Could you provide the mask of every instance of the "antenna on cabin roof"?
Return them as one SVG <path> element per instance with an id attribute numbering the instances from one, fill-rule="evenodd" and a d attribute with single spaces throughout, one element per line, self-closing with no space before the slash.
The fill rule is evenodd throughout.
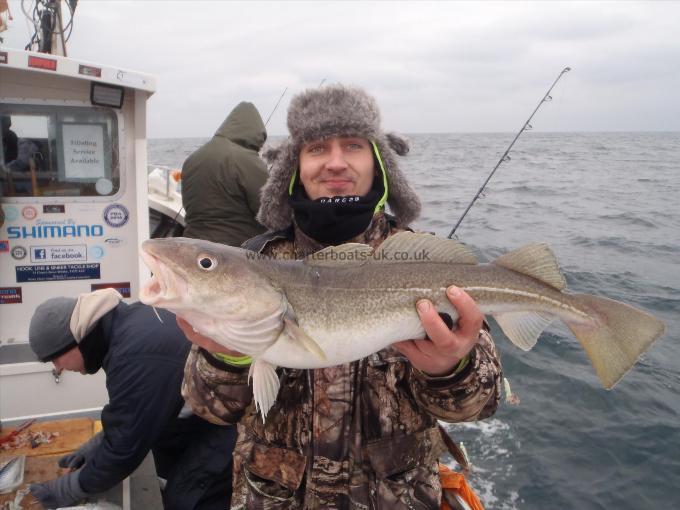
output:
<path id="1" fill-rule="evenodd" d="M 62 14 L 61 0 L 36 0 L 32 12 L 28 13 L 22 1 L 22 10 L 27 18 L 33 25 L 35 31 L 25 49 L 31 51 L 36 51 L 56 55 L 67 56 L 66 44 L 72 31 L 74 14 L 78 0 L 66 0 L 70 15 L 68 23 L 64 26 Z"/>

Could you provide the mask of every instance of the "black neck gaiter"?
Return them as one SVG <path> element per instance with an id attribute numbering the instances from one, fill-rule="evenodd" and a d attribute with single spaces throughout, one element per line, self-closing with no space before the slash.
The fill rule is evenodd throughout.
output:
<path id="1" fill-rule="evenodd" d="M 101 318 L 97 323 L 93 330 L 84 337 L 78 345 L 83 356 L 86 373 L 91 374 L 95 373 L 102 367 L 104 358 L 108 351 L 108 340 L 105 336 Z"/>
<path id="2" fill-rule="evenodd" d="M 383 180 L 376 175 L 371 190 L 364 196 L 348 196 L 324 197 L 314 200 L 310 199 L 302 186 L 297 182 L 292 193 L 289 198 L 290 205 L 293 210 L 295 223 L 306 235 L 323 244 L 332 245 L 338 245 L 355 237 L 367 229 L 374 215 L 376 207 L 384 192 Z"/>

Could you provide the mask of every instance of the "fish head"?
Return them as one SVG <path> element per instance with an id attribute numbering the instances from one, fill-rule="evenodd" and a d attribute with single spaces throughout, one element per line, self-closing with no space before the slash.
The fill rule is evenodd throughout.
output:
<path id="1" fill-rule="evenodd" d="M 205 321 L 214 321 L 223 319 L 254 320 L 281 306 L 281 295 L 257 268 L 257 264 L 248 258 L 248 252 L 242 249 L 202 240 L 185 238 L 163 238 L 147 240 L 142 245 L 142 258 L 152 272 L 152 277 L 140 290 L 140 301 L 148 305 L 168 309 L 197 327 L 197 317 Z"/>

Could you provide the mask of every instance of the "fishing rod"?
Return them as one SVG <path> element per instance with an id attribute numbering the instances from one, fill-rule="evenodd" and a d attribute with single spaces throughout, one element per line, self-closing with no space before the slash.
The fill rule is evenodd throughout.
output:
<path id="1" fill-rule="evenodd" d="M 265 127 L 267 126 L 269 121 L 274 113 L 278 107 L 287 90 L 288 87 L 286 87 L 281 95 L 274 108 L 268 117 L 265 123 Z M 325 82 L 326 78 L 324 78 L 319 85 L 319 87 Z"/>
<path id="2" fill-rule="evenodd" d="M 469 211 L 477 200 L 482 194 L 484 189 L 487 185 L 494 174 L 503 162 L 510 160 L 509 152 L 522 133 L 532 129 L 530 122 L 543 103 L 552 101 L 552 97 L 550 93 L 554 87 L 564 74 L 570 71 L 571 67 L 565 67 L 558 76 L 550 87 L 533 112 L 518 132 L 480 188 L 466 209 L 449 234 L 448 239 L 452 238 L 455 232 Z"/>
<path id="3" fill-rule="evenodd" d="M 288 87 L 286 87 L 281 95 L 274 108 L 268 117 L 265 123 L 266 128 L 272 116 L 278 107 L 286 92 Z"/>

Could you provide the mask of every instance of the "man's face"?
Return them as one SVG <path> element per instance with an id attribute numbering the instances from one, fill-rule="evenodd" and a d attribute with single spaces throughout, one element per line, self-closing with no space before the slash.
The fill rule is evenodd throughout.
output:
<path id="1" fill-rule="evenodd" d="M 68 351 L 53 360 L 52 361 L 57 372 L 60 373 L 64 370 L 78 372 L 82 374 L 86 374 L 85 365 L 83 356 L 78 347 L 74 347 Z"/>
<path id="2" fill-rule="evenodd" d="M 352 137 L 333 137 L 323 140 L 312 141 L 303 145 L 300 152 L 300 179 L 310 199 L 314 200 L 322 197 L 345 196 L 365 196 L 371 188 L 374 177 L 374 163 L 372 147 L 367 139 Z"/>

